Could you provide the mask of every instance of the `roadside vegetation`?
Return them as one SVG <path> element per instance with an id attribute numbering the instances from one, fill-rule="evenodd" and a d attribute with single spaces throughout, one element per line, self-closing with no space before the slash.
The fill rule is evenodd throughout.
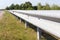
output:
<path id="1" fill-rule="evenodd" d="M 7 10 L 60 10 L 60 6 L 55 4 L 51 5 L 50 5 L 46 3 L 46 5 L 41 5 L 43 4 L 39 3 L 35 6 L 33 6 L 31 2 L 26 2 L 21 4 L 17 4 L 15 5 L 16 4 L 11 4 L 11 5 L 6 7 Z"/>
<path id="2" fill-rule="evenodd" d="M 24 22 L 20 23 L 20 20 L 16 18 L 16 17 L 9 13 L 10 12 L 5 11 L 4 15 L 3 16 L 2 20 L 0 20 L 0 40 L 37 40 L 36 33 L 33 29 L 29 28 L 25 29 L 24 23 L 22 23 Z"/>

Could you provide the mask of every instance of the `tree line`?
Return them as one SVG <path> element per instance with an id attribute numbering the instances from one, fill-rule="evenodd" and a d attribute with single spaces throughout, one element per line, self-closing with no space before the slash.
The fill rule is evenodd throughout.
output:
<path id="1" fill-rule="evenodd" d="M 21 5 L 17 4 L 16 5 L 12 4 L 8 7 L 5 8 L 8 10 L 60 10 L 60 6 L 56 5 L 51 6 L 48 4 L 44 5 L 40 5 L 42 4 L 40 3 L 39 2 L 37 6 L 32 6 L 32 3 L 28 2 L 24 2 L 26 3 L 22 3 Z"/>

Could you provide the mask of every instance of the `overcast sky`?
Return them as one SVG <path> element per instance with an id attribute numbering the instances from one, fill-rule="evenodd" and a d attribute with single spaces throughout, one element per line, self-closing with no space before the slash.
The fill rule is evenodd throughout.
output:
<path id="1" fill-rule="evenodd" d="M 38 3 L 42 3 L 40 4 L 45 5 L 47 3 L 50 5 L 55 4 L 60 6 L 60 0 L 0 0 L 0 9 L 3 9 L 7 6 L 11 5 L 12 3 L 17 4 L 26 3 L 24 2 L 30 1 L 33 5 L 37 5 Z"/>

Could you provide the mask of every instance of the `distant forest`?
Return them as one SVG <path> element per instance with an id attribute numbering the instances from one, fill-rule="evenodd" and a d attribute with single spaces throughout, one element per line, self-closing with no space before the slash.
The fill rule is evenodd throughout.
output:
<path id="1" fill-rule="evenodd" d="M 49 4 L 43 5 L 40 3 L 39 2 L 37 6 L 32 6 L 32 3 L 28 2 L 24 2 L 26 3 L 22 3 L 21 5 L 17 4 L 16 5 L 12 4 L 9 6 L 5 8 L 8 10 L 60 10 L 60 6 L 56 5 L 54 5 L 50 6 Z"/>

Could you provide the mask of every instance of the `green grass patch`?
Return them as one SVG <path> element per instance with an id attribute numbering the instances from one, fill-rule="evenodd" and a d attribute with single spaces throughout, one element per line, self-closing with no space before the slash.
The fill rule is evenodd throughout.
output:
<path id="1" fill-rule="evenodd" d="M 10 12 L 5 11 L 4 15 L 3 16 L 2 20 L 0 20 L 0 40 L 37 40 L 36 33 L 33 29 L 29 28 L 25 29 L 24 23 L 20 23 L 20 20 L 16 18 L 16 17 L 9 13 Z"/>

